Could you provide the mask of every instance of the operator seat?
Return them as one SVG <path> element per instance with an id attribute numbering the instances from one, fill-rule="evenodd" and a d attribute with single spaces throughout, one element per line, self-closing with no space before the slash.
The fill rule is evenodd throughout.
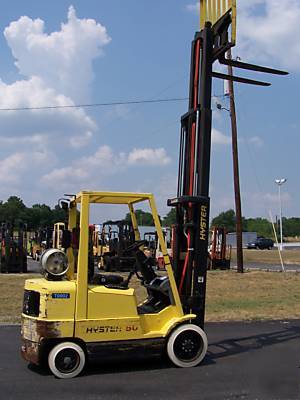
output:
<path id="1" fill-rule="evenodd" d="M 138 269 L 142 275 L 144 287 L 147 289 L 148 296 L 144 303 L 138 306 L 138 313 L 140 314 L 157 313 L 169 305 L 174 303 L 172 292 L 170 286 L 169 280 L 167 276 L 158 276 L 153 269 L 152 265 L 151 258 L 145 256 L 142 250 L 136 250 L 136 262 Z"/>

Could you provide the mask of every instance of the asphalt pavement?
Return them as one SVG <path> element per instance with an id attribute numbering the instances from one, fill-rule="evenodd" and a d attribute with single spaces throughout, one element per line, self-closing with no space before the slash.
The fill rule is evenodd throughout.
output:
<path id="1" fill-rule="evenodd" d="M 20 345 L 19 326 L 0 326 L 0 399 L 6 400 L 33 399 L 76 399 L 92 400 L 99 399 L 121 400 L 148 399 L 158 400 L 162 399 L 183 400 L 195 399 L 222 400 L 255 400 L 292 400 L 300 398 L 299 382 L 300 352 L 300 320 L 296 321 L 278 321 L 247 323 L 207 323 L 206 330 L 209 341 L 209 348 L 207 356 L 200 366 L 190 369 L 180 369 L 172 366 L 168 361 L 157 358 L 141 360 L 134 359 L 89 365 L 82 376 L 69 380 L 58 380 L 46 370 L 30 367 L 21 358 L 19 352 Z"/>
<path id="2" fill-rule="evenodd" d="M 244 269 L 253 270 L 257 270 L 273 272 L 282 272 L 282 266 L 279 264 L 259 263 L 252 263 L 244 262 Z M 284 271 L 287 272 L 296 272 L 300 273 L 300 264 L 284 264 Z M 233 269 L 237 269 L 236 265 L 232 264 L 231 267 Z"/>
<path id="3" fill-rule="evenodd" d="M 254 262 L 249 263 L 245 262 L 244 264 L 244 268 L 246 269 L 253 270 L 259 270 L 275 272 L 282 271 L 282 267 L 280 264 L 258 263 L 252 263 Z M 29 256 L 27 260 L 28 268 L 28 273 L 39 273 L 41 269 L 40 264 L 39 262 L 32 260 Z M 286 272 L 299 272 L 300 274 L 300 264 L 285 264 L 284 267 Z M 233 263 L 231 263 L 231 267 L 232 269 L 236 269 L 236 265 Z"/>

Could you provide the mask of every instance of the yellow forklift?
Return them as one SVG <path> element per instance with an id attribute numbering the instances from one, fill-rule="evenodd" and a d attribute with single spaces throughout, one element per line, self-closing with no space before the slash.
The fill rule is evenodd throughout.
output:
<path id="1" fill-rule="evenodd" d="M 80 206 L 80 236 L 76 276 L 74 270 L 74 261 L 71 235 L 63 243 L 66 253 L 58 249 L 49 249 L 42 255 L 41 262 L 45 274 L 44 278 L 26 280 L 25 287 L 22 320 L 22 354 L 27 361 L 38 364 L 43 361 L 43 357 L 47 357 L 49 366 L 54 375 L 61 378 L 69 378 L 78 375 L 84 367 L 87 358 L 101 357 L 101 353 L 109 347 L 126 348 L 129 344 L 135 349 L 146 346 L 167 346 L 167 352 L 171 360 L 180 367 L 188 367 L 196 365 L 202 361 L 207 349 L 207 340 L 204 332 L 199 326 L 192 324 L 197 315 L 190 313 L 184 313 L 165 244 L 153 195 L 140 193 L 82 192 L 65 204 L 69 206 L 69 217 L 68 230 L 72 231 L 76 224 L 77 207 Z M 136 259 L 135 266 L 126 279 L 117 275 L 97 274 L 91 277 L 89 265 L 89 214 L 91 204 L 126 204 L 129 208 L 136 237 L 135 243 L 129 246 L 129 250 L 135 251 Z M 157 276 L 141 249 L 145 243 L 140 239 L 133 206 L 142 202 L 147 202 L 151 209 L 156 229 L 164 255 L 167 276 Z M 130 288 L 131 277 L 136 273 L 147 292 L 147 299 L 138 305 L 135 289 Z"/>
<path id="2" fill-rule="evenodd" d="M 192 43 L 189 104 L 189 110 L 181 119 L 180 150 L 177 197 L 167 201 L 170 206 L 176 207 L 176 223 L 173 230 L 172 245 L 173 260 L 171 265 L 155 204 L 153 195 L 145 193 L 116 193 L 96 191 L 83 191 L 61 203 L 69 210 L 69 219 L 62 246 L 65 250 L 51 249 L 42 254 L 41 262 L 44 273 L 44 278 L 26 280 L 25 285 L 22 319 L 22 356 L 30 363 L 41 364 L 45 359 L 53 374 L 60 378 L 72 378 L 81 373 L 88 359 L 102 359 L 106 353 L 112 359 L 115 351 L 146 351 L 155 348 L 167 353 L 170 360 L 178 367 L 193 367 L 199 364 L 205 356 L 208 346 L 204 326 L 209 226 L 209 181 L 211 137 L 211 89 L 213 77 L 264 86 L 269 84 L 245 78 L 226 75 L 212 70 L 214 62 L 254 71 L 282 74 L 285 73 L 225 58 L 226 51 L 235 45 L 235 1 L 201 0 L 201 31 L 197 32 Z M 125 280 L 121 275 L 94 274 L 92 245 L 89 247 L 89 213 L 92 204 L 128 205 L 136 241 L 126 249 L 135 253 L 135 263 Z M 143 251 L 144 243 L 140 239 L 134 207 L 142 202 L 149 204 L 164 259 L 166 276 L 158 276 Z M 147 292 L 146 300 L 138 304 L 136 290 L 129 285 L 135 273 Z M 76 226 L 77 207 L 80 207 L 80 227 Z M 79 234 L 79 240 L 73 233 L 76 229 Z"/>
<path id="3" fill-rule="evenodd" d="M 99 270 L 104 270 L 104 255 L 109 252 L 109 241 L 110 233 L 105 231 L 105 230 L 102 226 L 101 230 L 98 230 L 96 228 L 93 232 L 93 236 L 92 240 L 93 244 L 93 254 L 96 261 L 97 266 Z"/>
<path id="4" fill-rule="evenodd" d="M 58 223 L 54 223 L 53 230 L 53 236 L 52 243 L 52 247 L 58 249 L 62 249 L 62 241 L 63 233 L 65 229 L 65 223 L 63 222 L 56 222 Z"/>

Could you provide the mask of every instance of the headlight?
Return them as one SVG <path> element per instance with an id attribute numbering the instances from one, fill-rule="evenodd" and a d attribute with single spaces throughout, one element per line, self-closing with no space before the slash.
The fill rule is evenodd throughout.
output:
<path id="1" fill-rule="evenodd" d="M 66 255 L 63 251 L 53 248 L 55 249 L 49 249 L 44 252 L 41 257 L 41 264 L 42 270 L 47 278 L 51 278 L 56 279 L 61 277 L 67 272 L 68 268 L 68 259 Z"/>

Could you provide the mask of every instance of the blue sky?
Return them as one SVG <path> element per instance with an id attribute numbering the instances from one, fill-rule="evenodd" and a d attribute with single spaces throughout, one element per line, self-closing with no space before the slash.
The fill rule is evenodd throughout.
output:
<path id="1" fill-rule="evenodd" d="M 43 2 L 11 0 L 1 12 L 0 21 L 0 108 L 56 105 L 158 98 L 186 97 L 188 92 L 190 44 L 199 22 L 196 0 L 165 0 L 158 2 L 146 0 L 83 0 Z M 176 189 L 180 119 L 187 109 L 187 102 L 44 111 L 0 111 L 0 181 L 1 185 L 0 198 L 4 200 L 12 193 L 21 196 L 27 205 L 44 202 L 53 205 L 64 192 L 77 192 L 83 189 L 154 192 L 161 215 L 167 214 L 166 199 L 175 195 Z M 274 216 L 278 213 L 278 196 L 274 179 L 284 177 L 289 180 L 283 187 L 283 208 L 285 216 L 299 216 L 300 201 L 297 162 L 300 145 L 299 122 L 300 45 L 293 40 L 299 35 L 300 3 L 295 0 L 287 0 L 282 7 L 280 0 L 257 0 L 251 1 L 239 0 L 238 39 L 234 54 L 245 60 L 290 70 L 289 77 L 261 77 L 272 82 L 271 89 L 236 85 L 236 97 L 238 116 L 240 167 L 243 212 L 245 216 L 266 216 L 270 208 Z M 214 101 L 214 124 L 211 175 L 211 215 L 234 207 L 233 194 L 229 115 L 226 111 L 216 111 L 215 100 L 228 107 L 228 100 L 218 96 Z M 214 81 L 214 95 L 223 95 L 223 83 Z"/>

